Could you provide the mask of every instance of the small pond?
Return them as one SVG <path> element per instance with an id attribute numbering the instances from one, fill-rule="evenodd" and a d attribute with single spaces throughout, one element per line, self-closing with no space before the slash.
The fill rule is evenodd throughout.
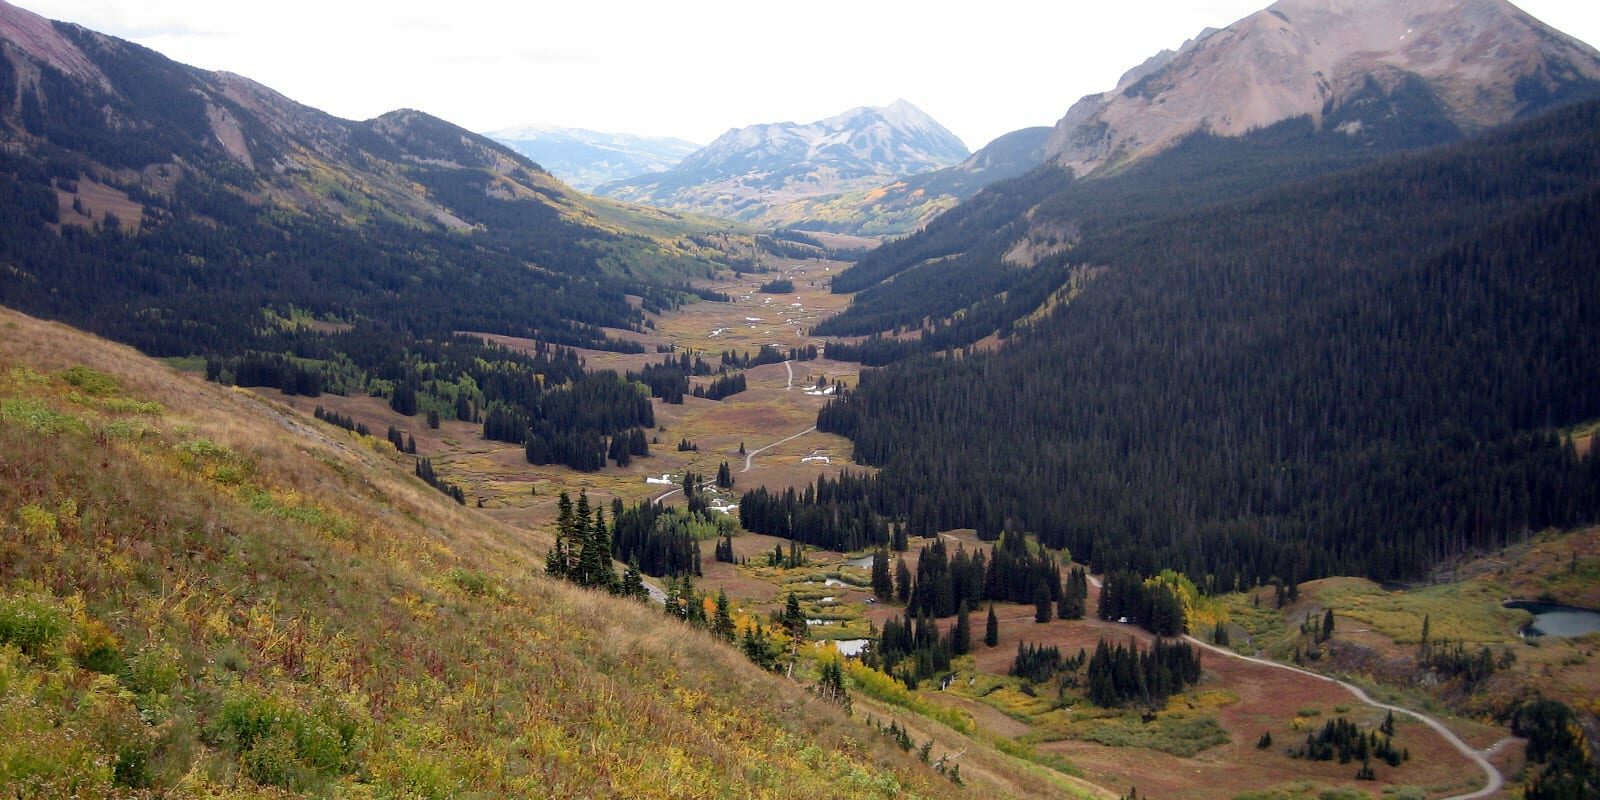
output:
<path id="1" fill-rule="evenodd" d="M 1506 607 L 1528 610 L 1536 619 L 1522 631 L 1526 636 L 1537 636 L 1574 637 L 1600 631 L 1600 611 L 1548 603 L 1521 601 L 1506 602 Z"/>
<path id="2" fill-rule="evenodd" d="M 858 657 L 870 642 L 868 639 L 851 639 L 849 640 L 835 640 L 834 643 L 839 652 L 846 657 Z"/>

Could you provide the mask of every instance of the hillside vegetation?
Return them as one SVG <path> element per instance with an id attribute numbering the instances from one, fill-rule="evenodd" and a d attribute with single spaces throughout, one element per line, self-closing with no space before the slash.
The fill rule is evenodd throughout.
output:
<path id="1" fill-rule="evenodd" d="M 1589 102 L 1455 146 L 1197 207 L 1100 216 L 1062 259 L 1105 268 L 1084 290 L 993 354 L 915 359 L 865 374 L 857 391 L 831 403 L 818 427 L 851 437 L 857 462 L 883 467 L 876 484 L 860 490 L 886 514 L 940 530 L 971 525 L 989 539 L 1004 529 L 1032 531 L 1101 570 L 1177 568 L 1220 589 L 1343 574 L 1380 579 L 1421 575 L 1445 556 L 1502 547 L 1539 528 L 1583 525 L 1600 515 L 1600 459 L 1580 456 L 1557 432 L 1600 414 L 1592 373 L 1600 334 L 1582 298 L 1593 296 L 1600 193 L 1596 104 Z M 943 277 L 942 263 L 903 273 L 887 286 L 899 289 L 920 273 Z"/>
<path id="2" fill-rule="evenodd" d="M 938 797 L 958 790 L 827 704 L 745 662 L 742 656 L 634 601 L 610 598 L 535 576 L 548 536 L 510 530 L 455 504 L 408 474 L 411 467 L 386 444 L 281 410 L 251 395 L 186 378 L 118 346 L 9 311 L 0 311 L 0 782 L 21 797 L 111 797 L 147 790 L 172 796 L 275 796 L 280 791 L 376 797 Z"/>

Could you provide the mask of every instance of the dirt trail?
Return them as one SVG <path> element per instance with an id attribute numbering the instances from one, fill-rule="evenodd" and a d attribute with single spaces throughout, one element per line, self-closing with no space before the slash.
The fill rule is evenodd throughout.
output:
<path id="1" fill-rule="evenodd" d="M 1503 788 L 1503 777 L 1484 755 L 1470 746 L 1440 722 L 1426 714 L 1400 706 L 1382 703 L 1370 697 L 1362 688 L 1344 681 L 1289 665 L 1237 653 L 1186 635 L 1185 640 L 1208 651 L 1273 668 L 1292 671 L 1320 680 L 1334 683 L 1345 689 L 1363 702 L 1375 707 L 1410 716 L 1422 722 L 1439 734 L 1465 756 L 1477 764 L 1487 777 L 1487 786 L 1474 792 L 1447 797 L 1443 800 L 1476 800 L 1496 794 Z M 1490 749 L 1491 754 L 1511 740 L 1503 740 Z"/>
<path id="2" fill-rule="evenodd" d="M 1378 702 L 1372 698 L 1359 686 L 1308 670 L 1274 661 L 1244 655 L 1203 641 L 1192 636 L 1184 635 L 1186 641 L 1210 652 L 1272 668 L 1286 670 L 1338 685 L 1368 705 L 1413 717 L 1433 729 L 1461 753 L 1479 766 L 1487 780 L 1486 786 L 1474 792 L 1447 797 L 1442 800 L 1479 800 L 1500 792 L 1504 785 L 1503 776 L 1487 759 L 1514 739 L 1504 739 L 1482 753 L 1469 745 L 1436 719 L 1412 709 Z M 1090 581 L 1098 590 L 1103 585 L 1099 579 L 1090 575 Z"/>
<path id="3" fill-rule="evenodd" d="M 787 374 L 786 391 L 791 391 L 793 387 L 793 382 L 794 376 L 791 361 L 786 360 L 784 364 Z"/>
<path id="4" fill-rule="evenodd" d="M 753 466 L 753 460 L 756 455 L 764 451 L 798 438 L 805 435 L 816 431 L 817 427 L 813 425 L 809 428 L 761 448 L 749 451 L 746 455 L 746 461 L 741 473 L 749 472 Z"/>

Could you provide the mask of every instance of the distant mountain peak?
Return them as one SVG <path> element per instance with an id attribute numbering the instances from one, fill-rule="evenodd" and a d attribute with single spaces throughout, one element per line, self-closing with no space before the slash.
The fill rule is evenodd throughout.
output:
<path id="1" fill-rule="evenodd" d="M 1536 110 L 1585 84 L 1600 87 L 1600 56 L 1593 48 L 1551 29 L 1504 0 L 1282 0 L 1221 30 L 1203 32 L 1178 50 L 1163 52 L 1127 74 L 1114 90 L 1081 99 L 1058 124 L 1048 148 L 1053 159 L 1080 174 L 1150 155 L 1199 130 L 1232 137 L 1294 117 L 1307 116 L 1320 126 L 1325 115 L 1373 92 L 1425 91 L 1450 123 L 1465 131 L 1502 123 Z"/>
<path id="2" fill-rule="evenodd" d="M 576 188 L 589 191 L 601 184 L 667 170 L 678 164 L 682 159 L 700 148 L 698 144 L 670 137 L 605 132 L 543 124 L 524 124 L 489 132 L 485 135 L 532 159 L 551 172 Z"/>
<path id="3" fill-rule="evenodd" d="M 600 186 L 599 193 L 643 203 L 758 222 L 772 208 L 806 198 L 875 187 L 894 179 L 951 166 L 969 157 L 965 144 L 941 124 L 909 102 L 899 98 L 886 106 L 860 106 L 812 123 L 778 122 L 731 129 L 706 147 L 688 156 L 673 170 Z"/>

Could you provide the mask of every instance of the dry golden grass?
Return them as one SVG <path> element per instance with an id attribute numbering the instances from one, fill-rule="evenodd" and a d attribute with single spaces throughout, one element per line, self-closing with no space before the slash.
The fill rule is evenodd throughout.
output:
<path id="1" fill-rule="evenodd" d="M 32 779 L 39 795 L 116 796 L 134 786 L 206 796 L 257 796 L 275 791 L 383 796 L 876 797 L 953 795 L 961 791 L 792 683 L 759 671 L 734 651 L 639 604 L 580 590 L 539 576 L 540 541 L 472 509 L 457 506 L 409 475 L 409 464 L 381 443 L 359 439 L 249 393 L 207 385 L 116 346 L 8 311 L 0 314 L 0 608 L 36 608 L 62 624 L 40 649 L 0 646 L 0 743 L 7 783 Z M 97 395 L 67 380 L 73 367 L 87 367 L 110 388 Z"/>

